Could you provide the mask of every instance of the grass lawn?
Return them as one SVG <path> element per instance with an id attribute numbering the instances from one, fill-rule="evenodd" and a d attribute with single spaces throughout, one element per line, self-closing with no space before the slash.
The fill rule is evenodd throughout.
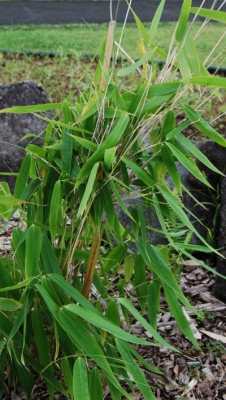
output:
<path id="1" fill-rule="evenodd" d="M 106 35 L 108 30 L 108 24 L 99 25 L 95 24 L 86 25 L 77 24 L 79 25 L 35 26 L 4 26 L 0 27 L 0 49 L 20 53 L 26 51 L 36 52 L 40 51 L 57 53 L 60 56 L 53 58 L 45 57 L 41 59 L 38 57 L 27 57 L 14 53 L 6 56 L 0 53 L 0 84 L 15 82 L 32 79 L 41 84 L 47 92 L 52 100 L 60 100 L 63 96 L 64 98 L 72 91 L 88 88 L 91 83 L 92 69 L 88 60 L 80 57 L 85 54 L 99 54 L 98 46 Z M 213 23 L 209 23 L 197 41 L 197 48 L 203 62 L 212 50 L 221 36 L 225 31 L 223 24 Z M 127 24 L 124 33 L 122 41 L 122 47 L 132 58 L 136 59 L 140 57 L 138 46 L 139 33 L 135 24 Z M 164 52 L 168 50 L 175 26 L 175 23 L 161 23 L 158 31 L 156 44 L 160 45 Z M 223 39 L 216 51 L 214 51 L 208 63 L 216 65 L 222 65 L 226 66 L 225 55 L 225 39 Z M 115 31 L 115 39 L 118 43 L 123 25 L 118 24 Z M 193 28 L 194 33 L 198 32 L 201 24 L 197 22 Z M 213 59 L 218 53 L 220 56 L 217 61 Z M 118 55 L 125 57 L 122 52 Z"/>

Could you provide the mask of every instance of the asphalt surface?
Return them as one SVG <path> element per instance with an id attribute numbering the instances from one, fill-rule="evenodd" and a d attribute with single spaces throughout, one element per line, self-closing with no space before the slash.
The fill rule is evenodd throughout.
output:
<path id="1" fill-rule="evenodd" d="M 0 25 L 23 24 L 57 24 L 80 23 L 88 22 L 89 23 L 98 23 L 109 22 L 110 18 L 110 10 L 109 1 L 68 1 L 64 2 L 46 1 L 29 1 L 11 2 L 13 1 L 3 2 L 0 1 Z M 133 0 L 132 7 L 136 13 L 143 22 L 151 21 L 153 17 L 160 0 L 149 0 L 145 1 L 139 0 Z M 165 6 L 161 20 L 164 21 L 174 21 L 178 19 L 182 2 L 182 0 L 166 0 Z M 118 6 L 118 1 L 113 1 L 113 17 L 119 22 L 123 22 L 125 18 L 127 10 L 127 4 L 125 0 L 121 0 Z M 193 0 L 192 6 L 200 6 L 202 0 Z M 212 4 L 212 0 L 206 0 L 205 5 L 206 8 L 211 8 Z M 133 14 L 129 11 L 128 22 L 134 22 Z M 226 12 L 226 3 L 222 9 Z M 222 1 L 218 1 L 218 7 Z"/>

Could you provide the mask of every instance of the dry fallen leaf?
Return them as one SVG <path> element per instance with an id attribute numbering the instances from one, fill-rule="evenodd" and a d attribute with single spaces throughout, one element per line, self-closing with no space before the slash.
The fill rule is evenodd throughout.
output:
<path id="1" fill-rule="evenodd" d="M 207 331 L 200 329 L 200 333 L 201 332 L 210 337 L 216 340 L 221 341 L 221 342 L 226 344 L 226 337 L 222 335 L 216 334 L 212 332 Z"/>

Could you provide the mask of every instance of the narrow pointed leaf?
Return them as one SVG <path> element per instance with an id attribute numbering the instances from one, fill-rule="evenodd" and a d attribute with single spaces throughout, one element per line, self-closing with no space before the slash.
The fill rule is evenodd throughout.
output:
<path id="1" fill-rule="evenodd" d="M 74 365 L 73 372 L 73 400 L 90 400 L 88 385 L 88 377 L 86 364 L 83 358 L 79 357 L 76 361 Z"/>
<path id="2" fill-rule="evenodd" d="M 98 162 L 94 164 L 90 172 L 89 178 L 86 185 L 85 191 L 80 204 L 78 211 L 78 216 L 82 216 L 82 215 L 85 210 L 87 206 L 87 204 L 90 199 L 90 198 L 93 188 L 96 178 L 97 173 L 99 166 L 99 162 Z"/>
<path id="3" fill-rule="evenodd" d="M 39 263 L 41 250 L 42 246 L 42 234 L 40 230 L 40 229 L 33 225 L 31 225 L 27 232 L 26 239 L 26 245 L 25 266 L 25 274 L 26 278 L 28 278 L 36 276 L 40 273 Z"/>
<path id="4" fill-rule="evenodd" d="M 187 30 L 188 20 L 191 9 L 192 0 L 184 0 L 182 6 L 179 18 L 176 32 L 176 39 L 179 43 L 182 42 L 183 39 Z"/>
<path id="5" fill-rule="evenodd" d="M 200 114 L 195 111 L 192 107 L 188 105 L 184 105 L 183 109 L 190 121 L 193 122 L 196 128 L 205 135 L 217 143 L 225 147 L 226 147 L 226 140 L 215 130 L 202 118 Z"/>
<path id="6" fill-rule="evenodd" d="M 211 186 L 205 177 L 201 172 L 194 161 L 191 159 L 185 156 L 174 146 L 169 142 L 165 143 L 180 163 L 192 174 L 203 183 L 207 186 L 211 188 Z M 177 176 L 176 177 L 175 169 L 174 171 L 171 164 L 171 166 L 173 174 L 170 173 L 170 175 L 176 187 L 179 188 L 180 189 L 179 193 L 181 193 L 181 181 L 179 182 L 177 180 L 181 178 Z M 166 161 L 168 165 L 168 167 L 170 167 L 169 162 L 170 164 L 169 157 Z M 179 183 L 179 186 L 177 186 L 176 185 L 177 184 Z"/>
<path id="7" fill-rule="evenodd" d="M 191 7 L 191 12 L 205 18 L 209 18 L 216 21 L 226 23 L 226 12 L 217 10 L 213 10 L 204 8 L 195 7 Z"/>
<path id="8" fill-rule="evenodd" d="M 195 347 L 199 349 L 200 348 L 198 343 L 195 338 L 192 332 L 189 324 L 178 301 L 173 290 L 167 285 L 163 284 L 164 290 L 166 297 L 167 302 L 172 313 L 180 329 L 189 340 L 193 343 Z"/>
<path id="9" fill-rule="evenodd" d="M 116 339 L 116 345 L 118 349 L 121 354 L 122 358 L 125 362 L 126 369 L 130 375 L 132 375 L 134 381 L 141 392 L 144 396 L 146 400 L 155 400 L 155 397 L 145 377 L 145 376 L 132 356 L 126 344 L 120 340 Z"/>
<path id="10" fill-rule="evenodd" d="M 165 3 L 165 0 L 161 0 L 161 1 L 158 7 L 152 20 L 151 27 L 149 31 L 148 38 L 148 44 L 150 45 L 153 41 L 156 35 L 159 24 L 161 18 Z"/>

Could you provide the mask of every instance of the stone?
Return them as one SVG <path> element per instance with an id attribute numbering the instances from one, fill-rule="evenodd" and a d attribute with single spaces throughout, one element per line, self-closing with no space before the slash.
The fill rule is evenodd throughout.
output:
<path id="1" fill-rule="evenodd" d="M 221 198 L 220 203 L 219 220 L 217 236 L 217 246 L 220 250 L 223 257 L 217 256 L 216 267 L 217 272 L 225 276 L 226 278 L 226 178 L 224 178 L 221 185 Z M 216 275 L 215 284 L 215 291 L 216 297 L 226 303 L 226 280 Z"/>
<path id="2" fill-rule="evenodd" d="M 16 114 L 4 113 L 0 115 L 0 181 L 7 181 L 12 192 L 13 192 L 15 183 L 15 177 L 11 176 L 1 175 L 1 172 L 18 172 L 24 157 L 26 153 L 24 149 L 30 143 L 38 145 L 42 145 L 42 135 L 47 125 L 47 123 L 32 114 Z M 0 85 L 0 109 L 3 109 L 16 106 L 22 106 L 49 103 L 49 100 L 47 95 L 41 86 L 32 81 L 26 81 L 24 82 L 4 85 Z M 34 134 L 37 136 L 24 139 L 22 138 L 28 134 Z"/>

